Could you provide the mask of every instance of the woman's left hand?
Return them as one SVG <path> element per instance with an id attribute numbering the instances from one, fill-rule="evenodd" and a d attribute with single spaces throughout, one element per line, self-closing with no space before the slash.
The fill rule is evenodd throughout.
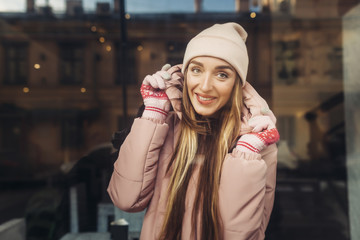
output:
<path id="1" fill-rule="evenodd" d="M 252 129 L 252 132 L 256 132 L 254 133 L 260 132 L 264 130 L 269 130 L 275 128 L 275 124 L 268 115 L 258 115 L 260 116 L 256 116 L 249 119 L 248 124 Z"/>
<path id="2" fill-rule="evenodd" d="M 237 143 L 236 149 L 243 152 L 251 152 L 258 153 L 265 149 L 266 147 L 279 141 L 280 137 L 280 136 L 276 128 L 272 128 L 272 129 L 265 130 L 260 132 L 255 132 L 247 134 L 241 136 Z"/>

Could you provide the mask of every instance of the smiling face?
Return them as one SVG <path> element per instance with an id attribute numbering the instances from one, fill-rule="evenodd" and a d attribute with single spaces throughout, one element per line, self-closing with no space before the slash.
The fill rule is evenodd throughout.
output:
<path id="1" fill-rule="evenodd" d="M 188 94 L 191 102 L 196 112 L 200 115 L 208 117 L 214 116 L 229 100 L 234 86 L 237 74 L 233 67 L 225 61 L 214 57 L 196 57 L 191 60 L 189 64 L 186 77 Z"/>

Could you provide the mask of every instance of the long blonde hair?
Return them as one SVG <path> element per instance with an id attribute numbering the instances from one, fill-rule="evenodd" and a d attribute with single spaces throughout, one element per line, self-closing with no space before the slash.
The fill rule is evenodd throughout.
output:
<path id="1" fill-rule="evenodd" d="M 218 205 L 219 193 L 219 188 L 222 166 L 225 156 L 236 142 L 240 129 L 242 101 L 242 96 L 241 79 L 237 77 L 228 103 L 221 109 L 217 118 L 213 119 L 202 117 L 195 112 L 190 100 L 187 89 L 186 76 L 187 71 L 185 71 L 185 76 L 183 92 L 182 109 L 181 132 L 174 152 L 171 160 L 168 166 L 168 171 L 172 168 L 172 173 L 168 190 L 168 202 L 164 221 L 160 239 L 165 240 L 181 239 L 182 224 L 185 208 L 185 199 L 189 181 L 195 168 L 199 154 L 204 154 L 204 159 L 200 168 L 196 194 L 192 216 L 192 232 L 193 236 L 196 234 L 197 224 L 201 224 L 201 239 L 205 240 L 222 238 L 222 223 Z M 197 222 L 197 216 L 200 216 L 200 223 Z"/>

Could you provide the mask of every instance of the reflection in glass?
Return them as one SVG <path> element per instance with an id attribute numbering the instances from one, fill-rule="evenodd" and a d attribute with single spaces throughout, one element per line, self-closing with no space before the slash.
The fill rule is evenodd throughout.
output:
<path id="1" fill-rule="evenodd" d="M 119 215 L 130 219 L 133 215 L 116 211 L 107 196 L 106 189 L 112 169 L 112 163 L 133 119 L 137 114 L 142 102 L 139 92 L 139 84 L 144 77 L 167 63 L 174 64 L 181 63 L 187 41 L 200 30 L 217 22 L 235 21 L 241 23 L 249 34 L 247 44 L 251 58 L 248 79 L 267 101 L 277 117 L 277 125 L 280 133 L 277 193 L 273 212 L 267 234 L 267 239 L 323 239 L 350 240 L 350 224 L 358 223 L 355 206 L 359 199 L 357 173 L 359 128 L 358 99 L 358 54 L 357 47 L 358 19 L 354 16 L 359 16 L 355 1 L 344 1 L 284 0 L 256 1 L 252 0 L 154 1 L 141 0 L 125 2 L 125 18 L 127 39 L 126 48 L 122 46 L 120 16 L 120 0 L 96 1 L 39 1 L 27 0 L 15 7 L 8 1 L 2 1 L 0 11 L 0 201 L 7 204 L 0 206 L 0 224 L 15 218 L 23 218 L 28 221 L 26 233 L 30 237 L 41 233 L 50 234 L 57 240 L 75 229 L 80 232 L 104 232 L 106 237 L 106 224 Z M 141 214 L 134 216 L 130 236 L 138 237 L 141 226 Z M 51 227 L 38 225 L 43 219 L 35 218 L 43 213 Z M 75 206 L 80 213 L 76 219 L 69 216 Z M 105 225 L 97 226 L 100 216 Z M 44 209 L 50 202 L 54 208 Z M 348 206 L 348 194 L 351 198 Z M 123 98 L 123 90 L 127 96 Z"/>

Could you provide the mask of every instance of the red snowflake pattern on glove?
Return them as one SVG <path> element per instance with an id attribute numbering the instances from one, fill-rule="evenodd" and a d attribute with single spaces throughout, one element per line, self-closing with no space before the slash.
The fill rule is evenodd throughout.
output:
<path id="1" fill-rule="evenodd" d="M 244 152 L 254 152 L 258 153 L 264 149 L 268 146 L 277 142 L 280 138 L 280 136 L 277 129 L 276 128 L 272 128 L 272 129 L 261 131 L 263 132 L 255 133 L 251 133 L 241 136 L 237 143 L 237 149 Z"/>
<path id="2" fill-rule="evenodd" d="M 277 129 L 275 128 L 267 130 L 257 133 L 252 133 L 255 135 L 262 141 L 263 141 L 266 146 L 268 146 L 279 141 L 280 137 L 280 136 Z"/>
<path id="3" fill-rule="evenodd" d="M 141 88 L 140 89 L 141 94 L 144 100 L 148 98 L 154 98 L 163 100 L 167 100 L 168 98 L 164 90 L 156 89 L 155 89 L 149 85 L 142 84 Z"/>

